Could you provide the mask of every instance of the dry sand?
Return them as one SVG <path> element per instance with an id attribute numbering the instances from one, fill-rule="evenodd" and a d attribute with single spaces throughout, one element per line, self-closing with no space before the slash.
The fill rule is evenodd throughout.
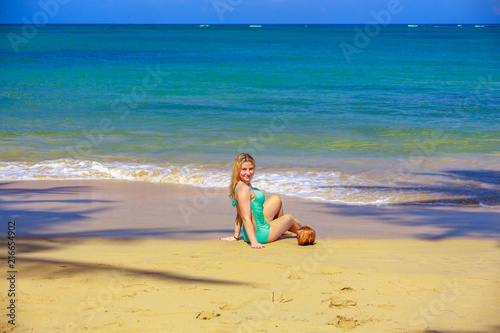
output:
<path id="1" fill-rule="evenodd" d="M 16 219 L 16 326 L 9 325 L 4 314 L 0 331 L 37 332 L 292 332 L 500 332 L 500 279 L 499 210 L 495 208 L 407 206 L 385 207 L 360 207 L 336 205 L 284 197 L 285 209 L 319 232 L 316 246 L 299 247 L 294 238 L 284 238 L 259 250 L 252 249 L 244 242 L 220 242 L 217 237 L 231 235 L 234 212 L 224 191 L 160 184 L 119 182 L 57 181 L 25 181 L 0 184 L 0 214 L 5 236 L 8 221 Z M 7 314 L 9 281 L 2 278 L 0 303 Z M 2 244 L 7 260 L 6 237 L 2 237 Z M 4 277 L 8 269 L 4 264 Z"/>

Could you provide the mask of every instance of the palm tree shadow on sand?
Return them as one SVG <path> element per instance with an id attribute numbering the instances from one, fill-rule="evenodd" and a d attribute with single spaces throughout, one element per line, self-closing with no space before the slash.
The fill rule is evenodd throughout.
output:
<path id="1" fill-rule="evenodd" d="M 401 225 L 419 227 L 426 226 L 437 227 L 443 231 L 438 234 L 420 234 L 419 238 L 430 239 L 441 239 L 458 237 L 500 238 L 500 215 L 496 208 L 500 208 L 500 171 L 486 170 L 445 170 L 441 173 L 425 174 L 417 174 L 437 177 L 442 180 L 460 181 L 459 185 L 450 187 L 438 186 L 381 187 L 361 186 L 333 186 L 337 188 L 351 188 L 359 190 L 372 190 L 381 189 L 385 191 L 395 191 L 403 192 L 408 191 L 434 194 L 441 199 L 413 201 L 401 203 L 389 204 L 388 207 L 404 207 L 403 215 L 408 215 L 412 218 L 404 221 L 401 217 L 402 211 L 398 209 L 394 210 L 386 209 L 376 214 L 383 222 Z M 353 206 L 335 210 L 337 214 L 348 216 L 360 216 L 368 213 Z M 490 207 L 491 211 L 484 209 L 477 209 L 481 207 Z M 334 204 L 326 204 L 334 208 Z"/>
<path id="2" fill-rule="evenodd" d="M 500 206 L 500 171 L 486 170 L 446 170 L 441 173 L 425 174 L 418 175 L 426 175 L 435 176 L 447 179 L 463 181 L 466 184 L 453 188 L 448 188 L 432 187 L 425 189 L 432 192 L 453 195 L 463 197 L 455 198 L 445 198 L 445 199 L 410 202 L 407 204 L 431 204 L 452 205 L 475 206 Z"/>
<path id="3" fill-rule="evenodd" d="M 135 275 L 146 275 L 156 279 L 192 283 L 236 285 L 244 285 L 249 282 L 216 279 L 199 276 L 195 277 L 170 270 L 160 270 L 142 269 L 104 264 L 95 258 L 86 262 L 80 262 L 68 260 L 61 260 L 33 257 L 34 254 L 64 249 L 86 241 L 88 237 L 115 238 L 109 242 L 132 244 L 138 240 L 133 238 L 141 235 L 137 229 L 93 230 L 81 232 L 66 233 L 60 237 L 51 237 L 44 235 L 37 235 L 37 230 L 49 229 L 62 224 L 91 219 L 91 214 L 109 209 L 114 202 L 109 200 L 83 199 L 79 198 L 79 194 L 84 194 L 95 190 L 95 186 L 62 186 L 42 188 L 14 188 L 15 182 L 2 182 L 0 186 L 0 213 L 2 220 L 19 221 L 16 231 L 17 251 L 19 256 L 29 254 L 29 257 L 19 258 L 25 265 L 29 265 L 30 270 L 43 272 L 48 266 L 53 267 L 53 276 L 93 272 L 106 272 L 110 274 Z M 213 232 L 213 230 L 179 230 L 175 228 L 165 228 L 160 231 L 156 229 L 147 229 L 142 231 L 142 236 L 148 236 L 169 235 L 184 232 Z M 45 204 L 56 204 L 60 208 L 69 203 L 74 207 L 89 207 L 88 204 L 101 204 L 101 208 L 64 210 L 45 208 Z M 7 237 L 0 239 L 0 244 L 6 247 Z M 36 209 L 32 207 L 41 207 Z"/>
<path id="4" fill-rule="evenodd" d="M 9 183 L 0 183 L 0 211 L 3 219 L 17 220 L 22 226 L 17 230 L 20 235 L 24 233 L 30 234 L 30 230 L 45 229 L 52 226 L 75 221 L 79 221 L 87 219 L 89 214 L 105 210 L 106 208 L 67 211 L 46 209 L 44 207 L 51 204 L 75 204 L 110 203 L 113 201 L 89 199 L 69 199 L 73 195 L 77 195 L 81 193 L 93 191 L 93 186 L 63 186 L 43 188 L 2 188 L 2 186 L 15 184 L 14 181 Z M 27 208 L 27 207 L 39 206 L 39 209 Z M 57 195 L 59 199 L 53 199 L 52 195 Z"/>

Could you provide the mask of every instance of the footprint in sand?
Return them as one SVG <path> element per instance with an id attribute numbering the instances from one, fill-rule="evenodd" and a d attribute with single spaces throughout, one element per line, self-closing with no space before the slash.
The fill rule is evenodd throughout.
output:
<path id="1" fill-rule="evenodd" d="M 333 322 L 329 323 L 328 324 L 328 325 L 332 325 L 343 329 L 353 329 L 357 327 L 358 325 L 358 321 L 352 318 L 342 317 L 344 316 L 336 316 L 336 318 Z"/>
<path id="2" fill-rule="evenodd" d="M 133 293 L 125 295 L 124 295 L 121 297 L 122 299 L 127 298 L 133 298 L 137 296 L 137 294 L 138 293 L 134 292 Z"/>
<path id="3" fill-rule="evenodd" d="M 222 314 L 212 312 L 202 311 L 196 317 L 196 319 L 203 320 L 210 320 L 214 318 L 222 316 L 220 315 Z"/>
<path id="4" fill-rule="evenodd" d="M 343 308 L 351 306 L 355 306 L 358 304 L 354 301 L 350 300 L 345 300 L 341 302 L 335 301 L 332 300 L 329 305 L 330 308 Z"/>
<path id="5" fill-rule="evenodd" d="M 337 296 L 333 296 L 321 301 L 322 304 L 325 303 L 329 302 L 329 308 L 344 308 L 352 306 L 354 307 L 357 306 L 357 302 L 353 300 L 347 299 L 342 300 Z"/>

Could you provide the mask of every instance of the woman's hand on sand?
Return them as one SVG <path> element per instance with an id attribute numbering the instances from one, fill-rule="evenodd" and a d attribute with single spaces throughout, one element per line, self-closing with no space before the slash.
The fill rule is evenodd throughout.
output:
<path id="1" fill-rule="evenodd" d="M 261 249 L 265 247 L 263 244 L 257 243 L 256 244 L 252 244 L 251 247 L 252 248 L 257 249 Z"/>
<path id="2" fill-rule="evenodd" d="M 234 236 L 232 237 L 219 238 L 220 241 L 236 241 L 240 239 L 236 239 Z"/>

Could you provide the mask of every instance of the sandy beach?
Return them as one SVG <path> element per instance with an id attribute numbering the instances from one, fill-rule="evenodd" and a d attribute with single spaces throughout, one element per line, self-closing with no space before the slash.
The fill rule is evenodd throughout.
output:
<path id="1" fill-rule="evenodd" d="M 234 214 L 225 190 L 172 185 L 117 181 L 65 181 L 21 181 L 0 183 L 0 216 L 4 226 L 1 234 L 7 235 L 7 221 L 16 220 L 15 327 L 4 314 L 0 331 L 65 332 L 235 332 L 282 332 L 498 332 L 500 328 L 500 284 L 499 209 L 482 207 L 388 206 L 344 206 L 283 196 L 285 210 L 316 229 L 318 237 L 315 246 L 299 247 L 295 239 L 286 237 L 259 250 L 253 250 L 244 242 L 219 242 L 218 237 L 232 235 Z M 10 301 L 8 279 L 3 277 L 1 299 L 5 315 Z M 1 240 L 7 259 L 6 236 Z"/>

